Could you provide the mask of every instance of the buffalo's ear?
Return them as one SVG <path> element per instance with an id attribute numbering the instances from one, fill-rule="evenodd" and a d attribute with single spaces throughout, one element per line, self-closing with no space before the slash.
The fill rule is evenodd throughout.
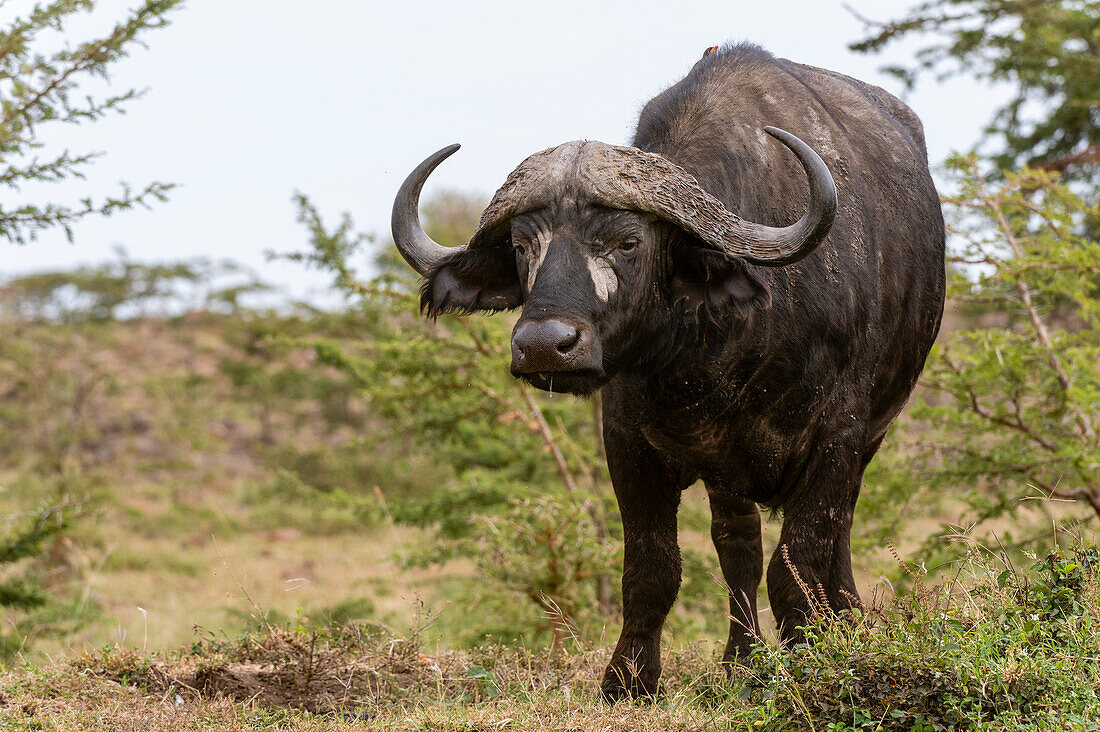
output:
<path id="1" fill-rule="evenodd" d="M 421 309 L 431 317 L 450 312 L 468 314 L 477 311 L 496 311 L 516 308 L 522 304 L 522 294 L 513 249 L 495 247 L 484 249 L 468 249 L 449 258 L 427 274 L 421 288 Z"/>
<path id="2" fill-rule="evenodd" d="M 754 311 L 763 311 L 771 306 L 771 292 L 757 270 L 746 263 L 742 258 L 698 246 L 681 246 L 674 249 L 672 285 L 673 302 L 679 305 L 685 314 L 717 322 L 727 313 L 744 319 Z"/>

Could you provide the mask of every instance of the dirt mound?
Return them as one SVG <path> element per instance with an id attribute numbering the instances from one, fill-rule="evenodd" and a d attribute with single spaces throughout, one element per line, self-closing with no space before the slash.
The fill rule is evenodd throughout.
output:
<path id="1" fill-rule="evenodd" d="M 541 675 L 531 676 L 522 650 L 498 648 L 479 649 L 482 664 L 487 656 L 495 661 L 492 670 L 471 662 L 465 653 L 447 652 L 430 657 L 420 651 L 416 640 L 363 638 L 360 629 L 342 629 L 338 637 L 274 631 L 230 645 L 218 643 L 196 644 L 191 653 L 171 658 L 147 658 L 126 650 L 86 655 L 73 663 L 82 675 L 143 687 L 156 694 L 177 694 L 184 699 L 226 698 L 265 707 L 301 709 L 316 714 L 355 712 L 431 695 L 473 701 L 496 698 L 501 687 L 522 673 L 528 685 L 543 689 L 590 682 L 596 677 L 587 656 L 562 657 L 563 665 L 546 668 Z"/>

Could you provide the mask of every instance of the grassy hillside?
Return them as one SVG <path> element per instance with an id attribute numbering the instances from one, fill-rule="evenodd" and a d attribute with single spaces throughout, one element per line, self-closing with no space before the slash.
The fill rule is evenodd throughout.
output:
<path id="1" fill-rule="evenodd" d="M 1011 729 L 1036 718 L 1036 729 L 1078 728 L 1097 711 L 1096 630 L 1098 617 L 1092 555 L 1029 569 L 1025 545 L 995 544 L 992 560 L 962 533 L 951 540 L 972 547 L 969 560 L 920 579 L 929 535 L 943 535 L 962 504 L 894 491 L 905 451 L 884 454 L 884 471 L 870 475 L 853 536 L 861 592 L 873 605 L 855 622 L 823 626 L 814 651 L 775 649 L 765 593 L 760 598 L 767 634 L 755 665 L 726 677 L 716 664 L 726 631 L 726 597 L 709 537 L 709 513 L 702 490 L 689 490 L 680 515 L 686 580 L 666 634 L 666 692 L 656 704 L 610 708 L 599 702 L 596 680 L 618 630 L 615 610 L 578 619 L 551 617 L 541 596 L 525 597 L 522 572 L 511 586 L 487 575 L 487 562 L 514 563 L 490 537 L 509 528 L 509 485 L 536 497 L 556 479 L 545 446 L 523 456 L 534 465 L 523 487 L 450 462 L 468 445 L 485 461 L 517 459 L 474 431 L 458 438 L 458 450 L 427 443 L 389 416 L 354 372 L 324 361 L 313 342 L 358 343 L 379 325 L 360 313 L 278 315 L 243 312 L 124 320 L 0 321 L 0 510 L 8 536 L 53 506 L 42 552 L 4 567 L 2 581 L 26 580 L 44 599 L 32 607 L 5 606 L 2 650 L 8 670 L 0 681 L 0 721 L 31 729 L 73 728 L 87 723 L 120 729 L 491 729 L 543 727 L 550 729 L 835 729 Z M 987 528 L 1049 535 L 1049 519 L 1074 519 L 1075 508 L 1050 502 L 1033 523 Z M 506 412 L 458 417 L 528 435 L 540 428 Z M 561 505 L 524 498 L 517 504 L 524 520 L 561 521 Z M 587 413 L 583 403 L 539 397 L 556 426 Z M 618 583 L 614 535 L 607 553 L 592 555 Z M 779 523 L 765 522 L 765 551 L 773 549 Z M 590 425 L 569 432 L 581 439 Z M 594 490 L 609 490 L 597 475 Z"/>
<path id="2" fill-rule="evenodd" d="M 40 612 L 8 615 L 9 658 L 74 653 L 112 642 L 147 649 L 168 649 L 190 641 L 196 627 L 240 633 L 259 617 L 370 620 L 387 627 L 408 628 L 422 604 L 445 617 L 432 632 L 454 644 L 464 621 L 451 607 L 468 599 L 474 569 L 470 561 L 452 561 L 442 568 L 425 555 L 427 530 L 394 521 L 391 511 L 411 511 L 436 494 L 454 472 L 397 434 L 391 439 L 365 439 L 375 429 L 364 402 L 346 376 L 319 364 L 306 348 L 274 352 L 269 334 L 336 333 L 347 324 L 281 316 L 263 320 L 201 314 L 187 318 L 71 323 L 3 323 L 0 393 L 4 394 L 0 460 L 0 509 L 10 530 L 46 504 L 63 502 L 66 525 L 30 568 L 57 600 Z M 711 586 L 716 617 L 721 618 L 721 589 Z M 695 530 L 687 540 L 705 548 L 702 532 Z M 699 522 L 701 505 L 685 513 Z"/>
<path id="3" fill-rule="evenodd" d="M 460 511 L 451 544 L 434 542 L 431 529 L 456 487 L 455 470 L 406 434 L 389 433 L 346 373 L 320 363 L 308 347 L 280 344 L 271 335 L 354 337 L 360 324 L 348 315 L 275 316 L 195 314 L 187 317 L 68 323 L 0 322 L 0 419 L 0 510 L 10 529 L 43 505 L 64 502 L 66 524 L 31 568 L 57 600 L 39 614 L 8 614 L 8 657 L 80 652 L 112 642 L 148 650 L 173 648 L 191 640 L 195 627 L 232 633 L 244 630 L 261 615 L 274 618 L 369 620 L 398 631 L 408 628 L 422 605 L 442 618 L 432 626 L 432 638 L 450 646 L 470 644 L 510 623 L 506 608 L 476 595 L 478 564 L 459 556 L 441 564 L 452 544 L 474 541 Z M 709 512 L 701 489 L 687 493 L 681 519 L 687 579 L 671 630 L 680 641 L 722 636 L 725 592 L 710 576 L 720 574 L 709 540 Z M 886 578 L 906 580 L 884 545 L 884 521 L 897 531 L 887 534 L 908 558 L 926 536 L 953 517 L 951 503 L 922 516 L 890 503 L 888 482 L 876 494 L 872 485 L 856 522 L 859 576 L 865 595 Z M 777 522 L 764 524 L 768 551 L 778 535 Z M 614 632 L 613 615 L 590 641 Z M 471 602 L 480 625 L 470 633 Z M 477 500 L 462 492 L 453 500 Z"/>
<path id="4" fill-rule="evenodd" d="M 35 617 L 31 627 L 50 636 L 33 645 L 42 652 L 76 651 L 114 641 L 162 649 L 190 641 L 195 626 L 241 630 L 254 612 L 244 593 L 272 613 L 288 617 L 302 608 L 317 616 L 336 613 L 404 619 L 420 585 L 439 581 L 438 572 L 410 569 L 394 587 L 391 554 L 411 539 L 409 529 L 383 523 L 375 486 L 417 490 L 397 479 L 382 483 L 393 461 L 367 449 L 356 449 L 353 429 L 362 406 L 334 374 L 320 375 L 306 386 L 327 398 L 326 404 L 288 396 L 277 404 L 233 380 L 255 355 L 256 324 L 229 318 L 199 318 L 70 324 L 5 324 L 1 347 L 0 390 L 4 394 L 0 460 L 0 510 L 12 527 L 44 503 L 67 502 L 65 530 L 52 538 L 45 556 L 34 561 L 34 572 L 62 602 L 49 607 L 50 618 Z M 414 459 L 402 469 L 427 482 L 437 479 L 439 471 Z M 336 487 L 358 492 L 342 501 L 331 498 Z M 296 322 L 288 317 L 280 324 L 287 330 Z M 302 361 L 302 371 L 320 368 Z"/>

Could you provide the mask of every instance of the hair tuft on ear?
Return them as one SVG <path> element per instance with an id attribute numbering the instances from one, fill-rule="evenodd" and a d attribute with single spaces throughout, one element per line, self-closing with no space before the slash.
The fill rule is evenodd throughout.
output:
<path id="1" fill-rule="evenodd" d="M 446 260 L 425 276 L 420 289 L 420 308 L 422 313 L 433 319 L 444 313 L 469 314 L 480 311 L 491 312 L 512 309 L 522 304 L 522 295 L 514 258 L 510 250 L 495 248 L 466 250 Z"/>

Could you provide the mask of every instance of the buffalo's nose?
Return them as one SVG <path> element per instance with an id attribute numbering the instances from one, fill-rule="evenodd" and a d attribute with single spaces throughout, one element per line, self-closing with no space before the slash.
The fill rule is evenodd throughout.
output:
<path id="1" fill-rule="evenodd" d="M 583 325 L 574 325 L 558 320 L 524 321 L 519 324 L 512 337 L 512 362 L 511 369 L 514 374 L 525 374 L 543 372 L 576 371 L 598 369 L 600 365 L 593 362 L 592 336 L 590 330 Z"/>

